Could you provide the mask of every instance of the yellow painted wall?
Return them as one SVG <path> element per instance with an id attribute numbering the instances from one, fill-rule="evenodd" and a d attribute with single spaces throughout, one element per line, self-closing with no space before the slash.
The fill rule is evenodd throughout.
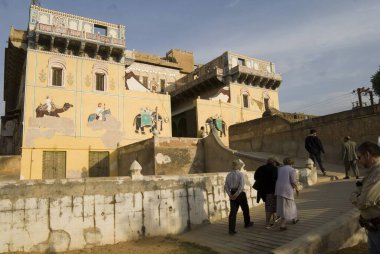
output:
<path id="1" fill-rule="evenodd" d="M 141 109 L 147 109 L 157 110 L 163 120 L 163 127 L 160 136 L 171 136 L 171 120 L 170 95 L 130 91 L 125 90 L 124 79 L 125 68 L 123 64 L 34 50 L 28 50 L 27 59 L 23 138 L 21 179 L 37 179 L 42 177 L 42 157 L 43 151 L 66 151 L 66 177 L 71 178 L 80 177 L 88 171 L 89 159 L 89 151 L 110 151 L 110 174 L 113 176 L 117 175 L 117 155 L 115 151 L 117 147 L 150 138 L 152 134 L 147 130 L 145 135 L 136 132 L 133 124 L 135 116 L 140 113 Z M 64 61 L 66 67 L 63 87 L 48 86 L 49 62 L 53 58 L 58 58 Z M 47 116 L 36 118 L 36 109 L 40 103 L 44 104 L 48 95 L 58 108 L 69 102 L 74 106 L 59 114 L 60 117 Z M 108 71 L 106 91 L 95 91 L 93 69 L 95 65 L 103 65 Z M 106 121 L 96 121 L 88 122 L 89 115 L 95 113 L 98 103 L 102 103 L 103 108 L 110 110 L 112 116 L 108 115 Z"/>
<path id="2" fill-rule="evenodd" d="M 270 98 L 269 103 L 271 107 L 278 109 L 279 107 L 278 94 L 278 90 L 271 90 L 255 87 L 237 84 L 230 84 L 230 93 L 231 97 L 229 102 L 214 101 L 201 99 L 196 99 L 197 119 L 198 130 L 201 126 L 205 126 L 206 119 L 217 115 L 221 117 L 227 126 L 226 135 L 222 137 L 223 144 L 228 145 L 228 128 L 230 125 L 254 119 L 262 117 L 264 110 L 264 97 L 266 92 Z M 249 94 L 249 107 L 245 109 L 242 105 L 242 89 L 246 89 Z"/>
<path id="3" fill-rule="evenodd" d="M 261 114 L 265 111 L 264 104 L 264 98 L 266 94 L 270 97 L 269 102 L 269 106 L 274 108 L 279 109 L 279 105 L 278 90 L 267 89 L 254 86 L 250 86 L 239 84 L 231 84 L 230 87 L 231 100 L 231 104 L 242 108 L 242 91 L 247 90 L 249 94 L 249 110 L 260 110 Z M 244 119 L 244 121 L 251 120 L 253 119 Z"/>

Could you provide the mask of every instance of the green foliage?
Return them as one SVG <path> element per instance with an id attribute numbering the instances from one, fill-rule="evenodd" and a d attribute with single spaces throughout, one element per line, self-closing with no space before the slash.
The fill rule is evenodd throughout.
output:
<path id="1" fill-rule="evenodd" d="M 379 70 L 373 75 L 371 79 L 372 87 L 375 93 L 379 96 L 380 96 L 380 68 L 379 66 Z"/>

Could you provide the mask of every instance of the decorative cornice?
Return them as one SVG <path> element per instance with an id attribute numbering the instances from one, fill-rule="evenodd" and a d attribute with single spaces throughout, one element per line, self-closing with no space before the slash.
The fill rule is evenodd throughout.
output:
<path id="1" fill-rule="evenodd" d="M 40 53 L 43 53 L 53 55 L 61 56 L 70 58 L 81 59 L 89 60 L 94 62 L 98 62 L 103 64 L 105 63 L 119 65 L 124 66 L 124 63 L 120 63 L 111 61 L 96 59 L 84 57 L 71 55 L 64 54 L 53 52 L 41 50 L 39 50 L 28 48 L 28 51 Z"/>
<path id="2" fill-rule="evenodd" d="M 117 24 L 115 24 L 107 22 L 89 18 L 79 16 L 62 12 L 48 9 L 39 6 L 33 5 L 31 5 L 30 9 L 34 9 L 36 10 L 45 12 L 49 13 L 63 16 L 81 20 L 89 22 L 94 23 L 105 26 L 116 28 L 125 28 L 125 25 Z"/>

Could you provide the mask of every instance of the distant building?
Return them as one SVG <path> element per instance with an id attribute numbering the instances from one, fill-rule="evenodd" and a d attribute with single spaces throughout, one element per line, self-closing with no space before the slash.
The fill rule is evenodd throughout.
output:
<path id="1" fill-rule="evenodd" d="M 225 141 L 228 137 L 228 125 L 261 117 L 267 108 L 279 109 L 278 90 L 282 80 L 273 63 L 230 52 L 226 52 L 205 65 L 195 65 L 193 53 L 172 48 L 162 57 L 125 49 L 125 26 L 51 10 L 31 5 L 28 30 L 24 31 L 11 28 L 8 45 L 5 51 L 4 95 L 6 105 L 5 114 L 2 118 L 2 154 L 22 154 L 21 179 L 72 178 L 91 176 L 119 176 L 117 161 L 117 148 L 152 137 L 153 133 L 160 136 L 196 137 L 197 130 L 202 126 L 216 125 Z"/>

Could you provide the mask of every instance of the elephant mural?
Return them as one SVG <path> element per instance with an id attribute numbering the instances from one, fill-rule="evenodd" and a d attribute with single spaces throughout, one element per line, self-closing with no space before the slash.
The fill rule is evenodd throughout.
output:
<path id="1" fill-rule="evenodd" d="M 149 131 L 152 132 L 157 129 L 158 133 L 159 133 L 163 130 L 162 125 L 163 120 L 161 115 L 159 114 L 155 111 L 150 110 L 146 108 L 147 109 L 142 109 L 140 113 L 136 115 L 134 119 L 133 126 L 135 126 L 135 132 L 137 133 L 141 132 L 141 134 L 145 134 L 145 132 L 144 128 L 146 127 L 150 127 Z"/>
<path id="2" fill-rule="evenodd" d="M 219 116 L 214 116 L 206 119 L 206 131 L 208 134 L 207 126 L 214 126 L 219 133 L 220 133 L 220 137 L 226 136 L 226 124 L 224 120 Z"/>

